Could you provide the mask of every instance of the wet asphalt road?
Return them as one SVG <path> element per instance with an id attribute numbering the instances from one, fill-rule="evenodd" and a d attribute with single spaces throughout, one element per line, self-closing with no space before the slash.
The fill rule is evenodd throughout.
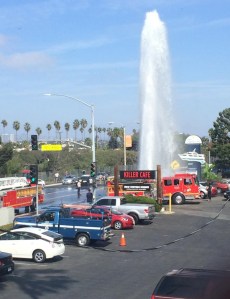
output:
<path id="1" fill-rule="evenodd" d="M 172 213 L 168 212 L 168 206 L 165 213 L 157 213 L 153 221 L 138 225 L 132 230 L 123 231 L 126 241 L 126 246 L 120 246 L 121 231 L 114 231 L 114 235 L 109 242 L 96 242 L 93 247 L 85 248 L 78 248 L 73 245 L 66 245 L 66 253 L 60 258 L 38 265 L 30 261 L 20 260 L 15 261 L 15 274 L 0 279 L 1 298 L 14 298 L 21 299 L 32 298 L 36 299 L 45 298 L 94 298 L 98 299 L 105 298 L 111 299 L 124 298 L 128 299 L 145 298 L 150 298 L 153 289 L 160 278 L 165 272 L 182 267 L 218 269 L 230 269 L 229 235 L 230 231 L 230 202 L 223 201 L 223 196 L 214 198 L 209 202 L 204 200 L 189 202 L 182 206 L 172 206 Z"/>

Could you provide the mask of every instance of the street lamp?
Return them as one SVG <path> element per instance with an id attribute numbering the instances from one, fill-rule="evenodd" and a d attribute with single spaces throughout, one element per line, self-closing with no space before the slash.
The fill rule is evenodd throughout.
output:
<path id="1" fill-rule="evenodd" d="M 45 96 L 57 96 L 69 98 L 69 99 L 77 101 L 83 104 L 88 107 L 90 107 L 91 111 L 91 115 L 92 133 L 92 162 L 94 163 L 96 162 L 95 151 L 95 130 L 94 113 L 94 105 L 93 105 L 86 103 L 86 102 L 74 97 L 62 94 L 50 93 L 46 93 Z"/>
<path id="2" fill-rule="evenodd" d="M 126 134 L 125 127 L 126 126 L 122 125 L 123 131 L 123 142 L 124 156 L 124 170 L 126 170 Z M 115 124 L 115 122 L 109 122 L 109 125 Z"/>

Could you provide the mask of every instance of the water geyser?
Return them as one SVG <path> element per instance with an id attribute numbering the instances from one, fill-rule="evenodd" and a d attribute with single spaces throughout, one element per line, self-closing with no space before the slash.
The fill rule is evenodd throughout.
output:
<path id="1" fill-rule="evenodd" d="M 160 19 L 157 11 L 147 12 L 141 36 L 141 48 L 140 71 L 140 138 L 139 169 L 148 170 L 152 170 L 156 169 L 156 165 L 161 165 L 162 171 L 169 172 L 171 161 L 172 163 L 172 154 L 174 150 L 173 141 L 173 129 L 171 91 L 171 76 L 169 58 L 169 53 L 166 28 L 164 24 Z"/>

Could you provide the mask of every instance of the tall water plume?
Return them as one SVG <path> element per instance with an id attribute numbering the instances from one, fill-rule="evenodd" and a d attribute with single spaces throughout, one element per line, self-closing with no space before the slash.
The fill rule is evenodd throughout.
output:
<path id="1" fill-rule="evenodd" d="M 153 11 L 146 14 L 145 22 L 143 28 L 141 38 L 140 82 L 140 110 L 141 114 L 140 119 L 140 144 L 139 165 L 139 169 L 148 170 L 152 170 L 156 169 L 156 165 L 161 165 L 162 171 L 165 172 L 169 172 L 172 155 L 174 149 L 173 142 L 173 132 L 171 90 L 171 76 L 169 58 L 169 53 L 166 28 L 163 22 L 161 21 L 157 12 Z"/>

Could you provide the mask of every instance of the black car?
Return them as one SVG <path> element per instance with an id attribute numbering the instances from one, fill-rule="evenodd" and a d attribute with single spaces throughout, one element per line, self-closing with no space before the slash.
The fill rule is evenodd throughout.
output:
<path id="1" fill-rule="evenodd" d="M 12 258 L 12 254 L 4 252 L 0 252 L 0 276 L 3 275 L 9 274 L 13 272 L 14 270 L 14 263 Z"/>
<path id="2" fill-rule="evenodd" d="M 181 269 L 177 270 L 173 270 L 164 275 L 160 280 L 155 289 L 150 299 L 176 299 L 180 298 L 187 299 L 225 299 L 229 298 L 230 290 L 230 271 L 226 270 L 220 270 L 198 269 Z"/>
<path id="3" fill-rule="evenodd" d="M 225 199 L 230 200 L 230 190 L 225 192 L 224 193 L 224 198 L 227 198 Z"/>

